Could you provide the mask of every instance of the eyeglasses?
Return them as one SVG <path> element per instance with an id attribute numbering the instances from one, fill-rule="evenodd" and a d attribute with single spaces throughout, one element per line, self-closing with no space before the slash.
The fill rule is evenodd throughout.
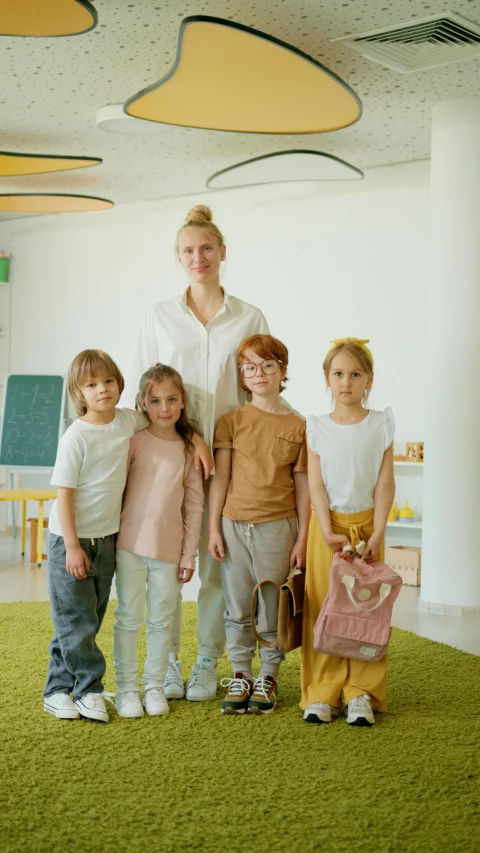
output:
<path id="1" fill-rule="evenodd" d="M 259 367 L 264 375 L 274 375 L 278 370 L 278 366 L 282 363 L 280 360 L 271 359 L 263 361 L 259 364 L 255 364 L 246 362 L 239 366 L 239 369 L 245 378 L 252 378 L 257 375 L 257 370 Z"/>

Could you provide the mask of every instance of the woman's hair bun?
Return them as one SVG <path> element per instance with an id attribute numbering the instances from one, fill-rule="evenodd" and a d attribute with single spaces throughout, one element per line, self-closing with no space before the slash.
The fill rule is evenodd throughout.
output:
<path id="1" fill-rule="evenodd" d="M 185 225 L 187 226 L 193 223 L 197 224 L 202 222 L 209 223 L 213 221 L 213 217 L 211 209 L 205 205 L 196 205 L 188 212 L 185 221 Z"/>

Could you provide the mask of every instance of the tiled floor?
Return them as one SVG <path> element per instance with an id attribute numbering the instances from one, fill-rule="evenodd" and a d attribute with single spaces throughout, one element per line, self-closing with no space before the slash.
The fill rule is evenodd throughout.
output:
<path id="1" fill-rule="evenodd" d="M 416 607 L 420 589 L 404 586 L 401 591 L 394 608 L 393 625 L 480 656 L 480 618 L 457 618 L 441 616 L 420 612 Z M 8 534 L 0 533 L 0 602 L 25 601 L 48 601 L 48 584 L 46 563 L 39 569 L 28 562 L 29 546 L 27 541 L 27 559 L 23 560 L 20 553 L 20 539 L 15 540 Z M 184 588 L 184 600 L 196 600 L 198 589 L 198 575 Z M 113 587 L 111 596 L 115 598 L 115 591 Z"/>

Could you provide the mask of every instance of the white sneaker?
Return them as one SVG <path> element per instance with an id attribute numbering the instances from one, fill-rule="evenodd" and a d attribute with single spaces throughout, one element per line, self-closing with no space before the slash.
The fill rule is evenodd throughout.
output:
<path id="1" fill-rule="evenodd" d="M 192 673 L 187 684 L 186 699 L 190 701 L 202 701 L 216 699 L 217 681 L 216 669 L 217 665 L 216 659 L 212 658 L 204 657 L 202 664 L 195 664 L 192 668 Z"/>
<path id="2" fill-rule="evenodd" d="M 118 716 L 126 718 L 141 718 L 144 714 L 142 704 L 141 704 L 139 691 L 132 690 L 117 694 L 115 705 Z"/>
<path id="3" fill-rule="evenodd" d="M 373 726 L 375 722 L 374 715 L 370 702 L 370 697 L 367 693 L 355 698 L 348 703 L 347 712 L 347 723 L 352 725 L 361 726 Z"/>
<path id="4" fill-rule="evenodd" d="M 109 721 L 109 717 L 105 705 L 103 695 L 98 693 L 88 693 L 73 702 L 83 718 L 84 717 L 105 723 Z"/>
<path id="5" fill-rule="evenodd" d="M 69 694 L 65 693 L 57 693 L 44 698 L 44 711 L 52 714 L 59 719 L 80 719 L 80 714 Z"/>
<path id="6" fill-rule="evenodd" d="M 169 660 L 167 673 L 164 682 L 164 691 L 167 699 L 182 699 L 185 695 L 185 689 L 181 671 L 181 662 L 178 660 Z"/>
<path id="7" fill-rule="evenodd" d="M 146 686 L 145 688 L 143 701 L 145 709 L 148 715 L 152 716 L 161 715 L 168 715 L 170 711 L 163 688 L 157 687 L 158 686 L 150 687 Z"/>
<path id="8" fill-rule="evenodd" d="M 313 703 L 308 706 L 304 712 L 303 718 L 306 722 L 319 724 L 332 722 L 332 716 L 336 716 L 340 713 L 340 709 L 325 703 L 317 702 L 319 703 Z"/>

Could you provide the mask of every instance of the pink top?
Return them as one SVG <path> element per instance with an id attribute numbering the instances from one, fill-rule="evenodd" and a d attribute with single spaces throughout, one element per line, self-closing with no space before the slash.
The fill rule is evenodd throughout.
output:
<path id="1" fill-rule="evenodd" d="M 200 534 L 203 509 L 203 486 L 201 470 L 195 470 L 192 453 L 186 454 L 183 440 L 170 441 L 156 437 L 145 429 L 136 433 L 131 439 L 127 467 L 128 476 L 123 501 L 117 547 L 142 556 L 176 564 L 183 568 L 195 569 L 195 560 Z"/>

